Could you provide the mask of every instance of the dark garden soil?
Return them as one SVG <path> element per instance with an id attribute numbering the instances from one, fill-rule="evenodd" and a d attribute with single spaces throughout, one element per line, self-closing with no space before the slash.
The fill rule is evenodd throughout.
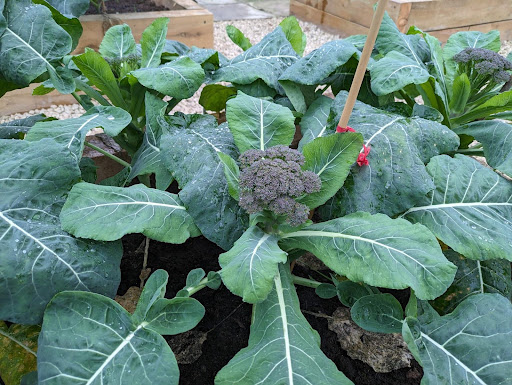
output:
<path id="1" fill-rule="evenodd" d="M 180 364 L 180 385 L 209 385 L 214 383 L 215 374 L 241 349 L 247 346 L 249 335 L 251 316 L 251 305 L 242 302 L 240 298 L 230 293 L 224 285 L 217 290 L 204 289 L 194 295 L 206 308 L 205 317 L 193 331 L 177 336 L 165 337 L 177 357 Z M 341 371 L 357 385 L 413 385 L 420 384 L 422 368 L 414 361 L 412 367 L 398 370 L 386 374 L 374 372 L 372 368 L 361 361 L 351 359 L 339 345 L 336 334 L 328 329 L 328 320 L 318 314 L 331 316 L 341 303 L 336 298 L 329 300 L 320 299 L 311 288 L 297 287 L 302 309 L 311 326 L 318 331 L 321 337 L 321 349 L 337 366 Z M 181 245 L 166 244 L 150 240 L 148 266 L 154 270 L 165 269 L 170 274 L 166 297 L 171 298 L 185 285 L 186 277 L 190 270 L 201 267 L 207 272 L 219 270 L 218 255 L 224 251 L 202 236 L 191 239 Z M 122 278 L 118 294 L 123 295 L 130 286 L 138 286 L 143 257 L 144 243 L 144 235 L 130 235 L 123 238 L 125 253 L 121 266 Z M 316 274 L 297 264 L 293 273 L 305 277 Z M 402 302 L 406 302 L 407 294 L 393 291 Z"/>
<path id="2" fill-rule="evenodd" d="M 105 11 L 110 14 L 117 13 L 147 12 L 154 11 L 161 11 L 168 10 L 168 8 L 161 6 L 155 5 L 152 1 L 146 0 L 107 0 L 105 3 Z M 95 5 L 91 4 L 86 14 L 101 14 L 102 12 L 101 6 L 99 11 Z"/>

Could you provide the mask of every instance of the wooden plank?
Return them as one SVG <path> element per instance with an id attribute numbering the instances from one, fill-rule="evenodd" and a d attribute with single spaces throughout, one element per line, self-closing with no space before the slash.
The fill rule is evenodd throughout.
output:
<path id="1" fill-rule="evenodd" d="M 336 16 L 307 5 L 296 0 L 290 0 L 290 13 L 301 19 L 311 22 L 331 32 L 339 34 L 342 36 L 347 36 L 357 34 L 368 34 L 368 28 L 364 26 Z"/>
<path id="2" fill-rule="evenodd" d="M 431 2 L 423 1 L 413 3 L 409 19 L 409 25 L 415 25 L 421 29 L 430 29 L 439 30 L 462 27 L 472 25 L 492 23 L 508 20 L 512 18 L 512 1 L 496 0 L 448 0 Z"/>
<path id="3" fill-rule="evenodd" d="M 512 40 L 512 20 L 503 21 L 491 23 L 479 24 L 457 28 L 448 29 L 440 30 L 426 31 L 430 34 L 436 37 L 443 42 L 446 42 L 449 37 L 453 34 L 457 32 L 464 31 L 478 31 L 486 33 L 492 30 L 499 30 L 501 35 L 501 40 Z"/>
<path id="4" fill-rule="evenodd" d="M 458 28 L 464 28 L 468 26 L 504 22 L 512 18 L 512 1 L 496 0 L 391 0 L 388 5 L 387 12 L 396 23 L 401 31 L 405 32 L 412 24 L 424 30 L 442 30 Z M 369 27 L 373 13 L 374 0 L 293 0 L 295 7 L 308 6 L 331 15 L 360 25 L 365 27 Z M 503 33 L 508 34 L 508 30 L 501 29 Z M 311 15 L 312 11 L 305 12 Z"/>
<path id="5" fill-rule="evenodd" d="M 296 7 L 306 6 L 314 8 L 325 13 L 360 25 L 369 28 L 373 15 L 373 5 L 375 4 L 376 0 L 301 0 L 293 0 Z M 387 4 L 386 11 L 395 21 L 398 17 L 401 4 L 391 1 Z M 290 0 L 290 7 L 292 7 L 292 0 Z"/>
<path id="6" fill-rule="evenodd" d="M 199 4 L 192 0 L 152 0 L 156 3 L 159 1 L 171 2 L 183 7 L 183 9 L 191 10 L 196 9 L 203 9 Z"/>
<path id="7" fill-rule="evenodd" d="M 8 92 L 1 98 L 0 109 L 0 116 L 5 116 L 17 113 L 21 113 L 37 109 L 50 107 L 52 105 L 70 104 L 77 103 L 73 96 L 69 95 L 63 95 L 55 91 L 43 96 L 33 96 L 31 92 L 40 84 L 32 84 L 25 88 Z"/>
<path id="8" fill-rule="evenodd" d="M 183 10 L 152 12 L 118 14 L 105 16 L 101 15 L 86 15 L 80 17 L 84 32 L 75 53 L 83 52 L 84 48 L 87 47 L 97 50 L 106 30 L 114 25 L 125 23 L 131 27 L 135 40 L 139 41 L 144 30 L 157 18 L 162 17 L 167 17 L 171 19 L 168 28 L 167 39 L 177 40 L 190 46 L 194 45 L 201 48 L 213 48 L 213 16 L 209 11 L 202 9 L 195 10 Z"/>
<path id="9" fill-rule="evenodd" d="M 412 3 L 402 3 L 400 7 L 399 13 L 398 17 L 396 21 L 396 24 L 401 33 L 406 33 L 408 28 L 409 23 L 409 19 L 410 13 L 412 9 Z"/>

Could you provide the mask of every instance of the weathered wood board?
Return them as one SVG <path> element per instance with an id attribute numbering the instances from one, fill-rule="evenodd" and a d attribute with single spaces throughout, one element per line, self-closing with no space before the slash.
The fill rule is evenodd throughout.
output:
<path id="1" fill-rule="evenodd" d="M 444 41 L 452 34 L 459 31 L 475 30 L 487 32 L 493 29 L 500 30 L 503 40 L 512 40 L 512 1 L 505 0 L 390 0 L 387 7 L 387 11 L 403 33 L 411 26 L 414 25 Z M 370 25 L 373 14 L 373 6 L 377 0 L 290 0 L 290 13 L 301 19 L 312 22 L 341 35 L 366 34 Z"/>

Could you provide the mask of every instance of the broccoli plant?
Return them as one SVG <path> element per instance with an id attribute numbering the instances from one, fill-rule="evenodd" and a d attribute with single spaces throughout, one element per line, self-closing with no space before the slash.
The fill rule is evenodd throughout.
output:
<path id="1" fill-rule="evenodd" d="M 290 19 L 254 45 L 231 31 L 245 52 L 228 62 L 210 51 L 190 49 L 146 35 L 138 50 L 124 26 L 111 30 L 98 54 L 90 50 L 68 61 L 59 55 L 37 56 L 37 72 L 23 80 L 30 83 L 47 70 L 53 86 L 58 86 L 55 76 L 72 70 L 75 82 L 105 105 L 92 106 L 80 119 L 41 121 L 40 117 L 6 126 L 10 139 L 0 139 L 0 306 L 0 319 L 13 323 L 42 325 L 38 340 L 37 369 L 22 379 L 23 383 L 70 383 L 179 384 L 179 372 L 174 355 L 160 335 L 180 333 L 194 327 L 205 314 L 205 308 L 190 296 L 207 287 L 216 289 L 221 283 L 253 307 L 249 341 L 216 376 L 215 384 L 352 384 L 320 348 L 319 337 L 301 313 L 295 284 L 337 294 L 360 326 L 376 332 L 400 333 L 424 370 L 424 383 L 506 383 L 512 370 L 512 319 L 510 263 L 512 254 L 512 182 L 460 152 L 462 134 L 474 137 L 493 151 L 485 155 L 490 165 L 511 177 L 510 146 L 506 149 L 508 124 L 491 129 L 492 120 L 461 126 L 443 109 L 458 69 L 453 57 L 462 50 L 458 35 L 442 50 L 432 38 L 415 30 L 403 36 L 385 22 L 367 82 L 366 97 L 371 104 L 387 104 L 396 91 L 405 98 L 419 92 L 437 106 L 445 124 L 435 120 L 433 109 L 416 107 L 411 117 L 400 108 L 356 103 L 347 129 L 336 130 L 347 96 L 345 66 L 351 67 L 360 55 L 361 36 L 332 42 L 303 57 L 304 35 Z M 142 233 L 149 239 L 178 244 L 200 234 L 223 248 L 217 272 L 190 271 L 184 288 L 172 299 L 164 299 L 167 273 L 156 270 L 147 282 L 133 315 L 112 301 L 120 281 L 121 238 L 128 233 Z M 86 181 L 83 152 L 86 131 L 99 125 L 107 135 L 127 140 L 125 128 L 140 129 L 131 163 L 112 157 L 126 167 L 121 183 Z M 226 107 L 226 122 L 221 124 L 210 114 L 170 114 L 183 92 L 191 93 L 204 81 L 232 83 L 214 105 Z M 21 7 L 9 0 L 5 4 L 8 29 L 0 30 L 0 60 L 3 77 L 14 76 L 4 63 L 14 64 L 13 32 L 23 39 L 21 23 L 37 10 L 53 28 L 47 5 Z M 35 357 L 34 330 L 0 323 L 0 340 L 12 351 Z M 319 281 L 297 275 L 292 263 L 308 251 L 330 268 L 332 277 Z M 464 114 L 488 118 L 506 109 L 508 93 L 500 93 Z M 394 297 L 380 289 L 409 289 L 409 303 L 405 310 Z M 139 184 L 123 187 L 129 179 L 154 174 L 157 188 Z M 495 34 L 476 34 L 480 45 L 496 49 Z M 126 53 L 113 50 L 117 38 L 127 38 Z M 165 191 L 172 179 L 178 183 L 178 194 Z M 321 95 L 327 86 L 336 93 L 335 99 Z M 162 32 L 166 21 L 158 19 L 152 27 Z M 378 68 L 402 75 L 382 77 Z M 378 87 L 397 88 L 382 96 Z M 58 67 L 46 67 L 44 60 Z"/>

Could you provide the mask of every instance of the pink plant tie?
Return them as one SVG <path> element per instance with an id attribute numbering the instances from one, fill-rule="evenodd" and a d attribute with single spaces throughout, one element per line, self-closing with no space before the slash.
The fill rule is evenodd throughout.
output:
<path id="1" fill-rule="evenodd" d="M 360 152 L 357 159 L 357 163 L 360 167 L 364 165 L 364 166 L 368 166 L 369 164 L 367 157 L 370 152 L 371 148 L 370 146 L 365 146 L 363 143 L 363 147 L 362 152 Z"/>
<path id="2" fill-rule="evenodd" d="M 352 132 L 357 132 L 354 129 L 348 126 L 345 128 L 343 128 L 339 126 L 338 125 L 336 131 L 337 133 Z"/>
<path id="3" fill-rule="evenodd" d="M 365 146 L 363 143 L 363 148 L 358 157 L 356 162 L 360 167 L 369 165 L 369 161 L 368 161 L 367 157 L 370 152 L 371 147 L 369 146 Z M 338 133 L 352 132 L 356 132 L 354 129 L 348 126 L 346 128 L 340 127 L 338 124 L 336 131 Z"/>

